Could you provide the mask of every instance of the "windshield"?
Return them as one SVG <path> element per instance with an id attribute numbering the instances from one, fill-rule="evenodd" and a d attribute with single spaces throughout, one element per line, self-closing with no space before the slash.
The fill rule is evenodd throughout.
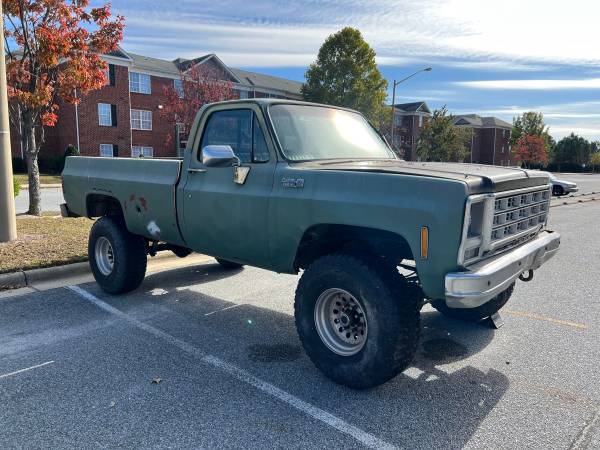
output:
<path id="1" fill-rule="evenodd" d="M 297 161 L 325 159 L 388 159 L 396 157 L 383 140 L 360 114 L 339 109 L 304 105 L 279 104 L 270 106 L 269 113 L 278 139 L 285 157 L 290 160 Z"/>

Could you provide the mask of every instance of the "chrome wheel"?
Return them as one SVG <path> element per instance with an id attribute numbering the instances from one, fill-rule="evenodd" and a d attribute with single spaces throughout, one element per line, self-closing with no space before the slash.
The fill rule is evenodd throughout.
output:
<path id="1" fill-rule="evenodd" d="M 111 274 L 113 270 L 114 266 L 114 254 L 112 246 L 109 240 L 105 237 L 99 237 L 96 242 L 95 249 L 95 261 L 98 268 L 102 275 L 107 276 Z"/>
<path id="2" fill-rule="evenodd" d="M 353 356 L 363 348 L 367 338 L 367 319 L 362 307 L 353 295 L 339 288 L 331 288 L 323 292 L 316 301 L 314 312 L 314 319 L 317 331 L 323 343 L 333 352 L 342 356 Z"/>

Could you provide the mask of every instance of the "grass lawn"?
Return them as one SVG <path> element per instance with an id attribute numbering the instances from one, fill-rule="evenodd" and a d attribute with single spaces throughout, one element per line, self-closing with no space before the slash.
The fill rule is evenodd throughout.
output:
<path id="1" fill-rule="evenodd" d="M 84 218 L 64 218 L 57 216 L 36 218 L 25 217 L 17 219 L 17 228 L 18 236 L 17 240 L 7 243 L 0 243 L 0 273 L 10 272 L 22 269 L 29 269 L 46 267 L 83 261 L 87 260 L 87 242 L 89 231 L 94 221 Z"/>
<path id="2" fill-rule="evenodd" d="M 52 175 L 40 174 L 40 184 L 61 184 L 61 179 L 60 175 Z M 20 183 L 22 187 L 28 186 L 28 178 L 27 174 L 14 174 L 14 178 Z"/>

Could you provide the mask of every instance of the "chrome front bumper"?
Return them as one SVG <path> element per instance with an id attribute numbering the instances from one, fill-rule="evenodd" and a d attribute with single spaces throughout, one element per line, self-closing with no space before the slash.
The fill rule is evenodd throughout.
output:
<path id="1" fill-rule="evenodd" d="M 447 274 L 445 278 L 445 294 L 447 306 L 451 308 L 475 308 L 485 303 L 506 289 L 525 271 L 537 269 L 556 253 L 560 244 L 560 233 L 544 231 L 531 241 L 506 253 L 470 266 L 468 271 Z"/>

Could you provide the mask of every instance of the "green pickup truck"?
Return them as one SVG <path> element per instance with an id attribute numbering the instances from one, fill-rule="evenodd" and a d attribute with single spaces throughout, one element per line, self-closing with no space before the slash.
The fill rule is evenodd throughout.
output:
<path id="1" fill-rule="evenodd" d="M 192 127 L 184 159 L 68 157 L 62 177 L 66 204 L 62 205 L 62 215 L 98 217 L 89 236 L 89 261 L 97 283 L 108 293 L 121 294 L 139 287 L 145 275 L 147 256 L 166 249 L 182 257 L 194 251 L 213 256 L 227 270 L 249 265 L 281 273 L 302 273 L 295 296 L 295 320 L 302 343 L 311 360 L 332 380 L 356 388 L 373 387 L 394 377 L 410 364 L 418 347 L 420 310 L 425 303 L 454 318 L 477 321 L 495 314 L 508 300 L 518 277 L 527 282 L 541 265 L 558 251 L 560 234 L 546 230 L 552 186 L 544 172 L 471 164 L 407 162 L 397 158 L 374 128 L 356 111 L 315 104 L 272 99 L 231 101 L 207 105 L 200 110 Z"/>

